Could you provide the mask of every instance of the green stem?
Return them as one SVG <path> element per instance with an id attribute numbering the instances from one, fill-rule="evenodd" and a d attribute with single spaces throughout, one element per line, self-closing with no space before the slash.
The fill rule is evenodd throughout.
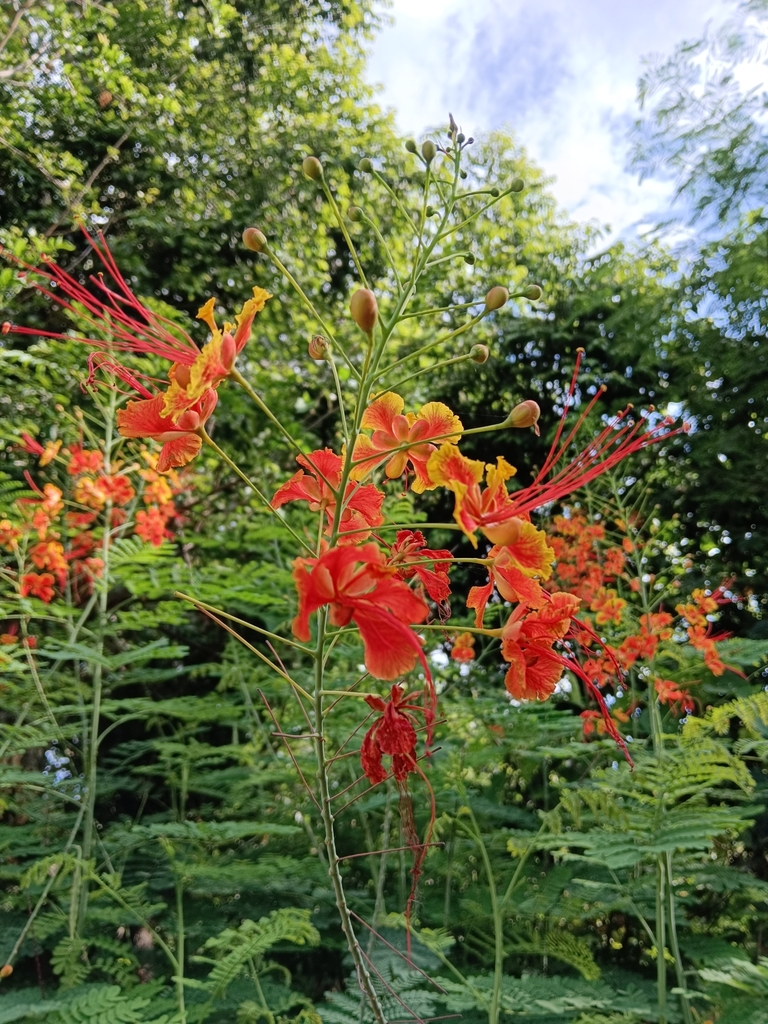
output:
<path id="1" fill-rule="evenodd" d="M 671 851 L 667 851 L 665 857 L 667 900 L 667 911 L 669 919 L 669 937 L 670 947 L 675 963 L 677 986 L 680 990 L 680 1003 L 684 1024 L 693 1024 L 693 1020 L 690 1002 L 686 995 L 687 985 L 682 957 L 677 934 L 675 906 L 675 896 L 672 882 L 673 876 L 673 856 Z"/>
<path id="2" fill-rule="evenodd" d="M 471 830 L 462 822 L 460 823 L 465 830 L 475 841 L 480 851 L 487 878 L 492 911 L 494 930 L 494 976 L 492 993 L 488 1016 L 489 1024 L 498 1024 L 503 974 L 504 948 L 503 923 L 501 907 L 498 897 L 493 870 L 489 855 L 472 809 L 467 807 L 472 823 Z"/>
<path id="3" fill-rule="evenodd" d="M 666 873 L 663 855 L 659 854 L 657 861 L 656 900 L 656 924 L 657 984 L 657 998 L 658 1024 L 668 1024 L 666 1008 L 667 1000 L 667 986 L 665 952 L 666 948 L 665 888 Z"/>
<path id="4" fill-rule="evenodd" d="M 174 880 L 176 899 L 177 929 L 176 957 L 178 965 L 175 978 L 180 1024 L 186 1024 L 187 1019 L 185 1005 L 184 977 L 185 951 L 184 911 L 183 902 L 183 881 L 178 872 L 174 868 Z"/>

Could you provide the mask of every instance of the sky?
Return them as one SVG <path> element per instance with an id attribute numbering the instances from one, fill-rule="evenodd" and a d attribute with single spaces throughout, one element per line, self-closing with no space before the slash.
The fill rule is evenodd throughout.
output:
<path id="1" fill-rule="evenodd" d="M 627 170 L 629 130 L 638 116 L 637 81 L 643 70 L 643 58 L 651 54 L 671 54 L 678 41 L 700 38 L 709 20 L 717 25 L 734 10 L 734 0 L 539 0 L 535 5 L 526 0 L 392 0 L 388 12 L 394 23 L 380 31 L 370 50 L 367 79 L 381 86 L 380 102 L 394 111 L 399 130 L 417 137 L 446 121 L 449 110 L 468 136 L 499 128 L 509 128 L 539 166 L 556 179 L 552 188 L 560 204 L 578 221 L 594 220 L 608 228 L 609 237 L 635 235 L 668 215 L 674 186 L 671 181 L 649 180 L 639 184 L 637 173 Z"/>

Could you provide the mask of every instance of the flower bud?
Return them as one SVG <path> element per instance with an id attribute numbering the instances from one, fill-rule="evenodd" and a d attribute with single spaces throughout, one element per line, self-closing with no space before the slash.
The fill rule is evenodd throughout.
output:
<path id="1" fill-rule="evenodd" d="M 470 351 L 470 357 L 476 364 L 483 364 L 490 358 L 490 351 L 487 345 L 481 344 L 474 344 Z"/>
<path id="2" fill-rule="evenodd" d="M 500 191 L 498 187 L 493 187 L 488 191 L 490 191 L 490 195 L 494 198 L 498 198 L 500 194 Z"/>
<path id="3" fill-rule="evenodd" d="M 5 321 L 0 328 L 0 333 L 7 334 L 11 331 L 12 325 L 10 321 Z"/>
<path id="4" fill-rule="evenodd" d="M 423 157 L 428 164 L 435 158 L 437 151 L 435 144 L 431 140 L 427 140 L 422 144 L 421 151 Z"/>
<path id="5" fill-rule="evenodd" d="M 433 206 L 427 206 L 425 212 L 426 217 L 430 217 L 434 216 L 437 212 Z"/>
<path id="6" fill-rule="evenodd" d="M 468 176 L 468 172 L 464 170 L 459 171 L 459 175 L 462 180 L 466 180 Z"/>
<path id="7" fill-rule="evenodd" d="M 509 186 L 509 190 L 513 192 L 518 192 L 522 191 L 525 186 L 524 180 L 518 177 L 511 182 Z"/>
<path id="8" fill-rule="evenodd" d="M 459 132 L 456 138 L 456 142 L 460 145 L 465 142 L 465 137 L 463 133 Z"/>
<path id="9" fill-rule="evenodd" d="M 357 222 L 361 221 L 363 217 L 363 213 L 362 209 L 356 206 L 353 206 L 348 209 L 347 215 L 349 220 L 353 222 Z"/>
<path id="10" fill-rule="evenodd" d="M 251 251 L 259 253 L 266 251 L 268 247 L 266 236 L 257 227 L 248 227 L 243 231 L 242 240 L 245 248 Z"/>
<path id="11" fill-rule="evenodd" d="M 539 300 L 542 296 L 542 290 L 540 286 L 536 285 L 532 285 L 527 287 L 523 293 L 523 296 L 527 299 L 533 301 Z"/>
<path id="12" fill-rule="evenodd" d="M 5 978 L 10 976 L 13 972 L 13 967 L 9 964 L 5 964 L 0 970 L 0 978 Z"/>
<path id="13" fill-rule="evenodd" d="M 417 147 L 416 142 L 412 139 L 408 139 L 405 143 L 405 147 L 407 151 L 413 154 L 417 153 Z"/>
<path id="14" fill-rule="evenodd" d="M 308 344 L 308 353 L 311 358 L 316 361 L 324 361 L 327 357 L 329 349 L 328 343 L 325 337 L 319 334 L 313 336 Z"/>
<path id="15" fill-rule="evenodd" d="M 464 255 L 464 261 L 466 264 L 471 266 L 475 264 L 476 260 L 475 255 L 471 252 L 469 252 Z"/>
<path id="16" fill-rule="evenodd" d="M 373 170 L 373 165 L 370 159 L 364 158 L 359 161 L 358 168 L 362 173 L 371 173 Z"/>
<path id="17" fill-rule="evenodd" d="M 539 436 L 540 432 L 538 426 L 538 422 L 540 415 L 540 407 L 534 400 L 527 400 L 514 407 L 503 424 L 508 427 L 521 428 L 533 427 L 536 435 Z"/>
<path id="18" fill-rule="evenodd" d="M 349 307 L 353 319 L 360 329 L 369 334 L 373 331 L 378 319 L 378 309 L 375 295 L 369 289 L 361 288 L 352 295 Z"/>
<path id="19" fill-rule="evenodd" d="M 314 156 L 307 156 L 302 163 L 302 167 L 305 175 L 312 180 L 319 181 L 323 175 L 323 168 L 319 159 Z"/>
<path id="20" fill-rule="evenodd" d="M 506 304 L 509 298 L 509 292 L 504 286 L 495 286 L 488 291 L 485 300 L 485 307 L 487 311 L 491 311 L 498 310 Z"/>
<path id="21" fill-rule="evenodd" d="M 229 372 L 234 368 L 237 352 L 233 335 L 227 331 L 222 337 L 220 354 L 222 364 Z"/>

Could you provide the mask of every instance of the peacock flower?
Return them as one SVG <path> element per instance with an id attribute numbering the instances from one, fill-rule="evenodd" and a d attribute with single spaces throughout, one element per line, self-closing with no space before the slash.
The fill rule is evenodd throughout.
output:
<path id="1" fill-rule="evenodd" d="M 521 605 L 516 608 L 501 631 L 502 647 L 502 657 L 510 664 L 505 679 L 505 687 L 512 697 L 518 700 L 546 700 L 551 696 L 564 668 L 564 657 L 553 650 L 554 643 L 565 638 L 580 603 L 578 598 L 563 592 L 555 592 L 541 609 L 530 610 Z"/>
<path id="2" fill-rule="evenodd" d="M 447 566 L 454 556 L 446 549 L 433 550 L 426 547 L 426 541 L 421 531 L 403 530 L 397 533 L 395 543 L 391 546 L 388 564 L 396 567 L 399 578 L 407 580 L 417 577 L 431 599 L 439 603 L 446 601 L 451 592 Z M 432 563 L 431 569 L 428 562 Z"/>
<path id="3" fill-rule="evenodd" d="M 392 774 L 397 782 L 404 783 L 408 774 L 416 771 L 416 757 L 415 753 L 417 738 L 413 712 L 425 713 L 420 705 L 408 703 L 409 696 L 401 686 L 393 685 L 388 701 L 372 694 L 365 698 L 369 706 L 381 715 L 365 734 L 360 751 L 362 769 L 370 783 L 376 785 L 386 780 L 388 774 L 382 763 L 382 756 L 386 755 L 392 758 Z"/>
<path id="4" fill-rule="evenodd" d="M 611 623 L 618 626 L 621 622 L 622 612 L 628 603 L 614 591 L 607 588 L 601 587 L 595 595 L 590 605 L 590 611 L 595 612 L 595 624 L 600 625 Z"/>
<path id="5" fill-rule="evenodd" d="M 14 550 L 18 541 L 23 535 L 22 531 L 13 525 L 13 524 L 8 518 L 0 520 L 0 547 L 10 551 Z"/>
<path id="6" fill-rule="evenodd" d="M 354 467 L 351 475 L 353 479 L 362 480 L 380 464 L 385 462 L 385 474 L 390 480 L 402 476 L 410 464 L 415 476 L 413 490 L 417 493 L 432 489 L 438 484 L 427 471 L 427 464 L 436 447 L 432 440 L 446 441 L 446 447 L 453 448 L 459 441 L 463 428 L 461 421 L 445 404 L 437 402 L 426 403 L 417 413 L 403 414 L 404 402 L 403 397 L 388 391 L 374 400 L 365 411 L 361 423 L 362 429 L 374 431 L 370 436 L 361 433 L 356 440 L 353 456 Z"/>
<path id="7" fill-rule="evenodd" d="M 50 603 L 53 599 L 55 595 L 54 586 L 53 586 L 55 579 L 53 574 L 49 572 L 45 572 L 41 574 L 31 573 L 22 575 L 20 581 L 20 595 L 23 599 L 28 596 L 33 596 L 38 598 L 46 604 Z"/>
<path id="8" fill-rule="evenodd" d="M 547 535 L 525 520 L 511 519 L 508 524 L 509 543 L 503 546 L 494 546 L 488 554 L 488 585 L 471 587 L 467 600 L 467 607 L 476 610 L 476 626 L 482 627 L 485 608 L 495 585 L 504 601 L 523 603 L 527 608 L 541 608 L 548 599 L 538 580 L 547 580 L 551 576 L 554 551 L 549 545 Z"/>
<path id="9" fill-rule="evenodd" d="M 420 640 L 409 626 L 425 621 L 429 610 L 425 602 L 404 582 L 394 577 L 395 568 L 387 566 L 385 556 L 374 542 L 355 547 L 348 545 L 331 548 L 316 558 L 296 558 L 293 575 L 299 600 L 298 613 L 293 622 L 293 632 L 300 641 L 310 640 L 309 617 L 321 607 L 329 605 L 331 622 L 340 628 L 354 622 L 359 630 L 364 648 L 364 662 L 371 675 L 380 679 L 393 679 L 412 670 L 417 660 L 421 661 L 425 674 L 430 677 Z"/>
<path id="10" fill-rule="evenodd" d="M 62 440 L 48 441 L 44 446 L 39 442 L 27 433 L 20 434 L 22 443 L 21 446 L 26 452 L 38 456 L 40 466 L 45 467 L 56 458 L 62 445 Z"/>
<path id="11" fill-rule="evenodd" d="M 454 640 L 451 652 L 451 658 L 457 662 L 464 663 L 471 661 L 475 658 L 475 650 L 474 652 L 475 639 L 473 635 L 468 632 L 463 632 L 457 636 Z"/>
<path id="12" fill-rule="evenodd" d="M 154 395 L 137 382 L 133 385 L 143 397 L 139 400 L 129 401 L 125 408 L 118 410 L 117 423 L 120 434 L 125 437 L 151 439 L 163 445 L 156 467 L 161 474 L 172 468 L 187 465 L 199 452 L 203 442 L 197 431 L 202 428 L 214 411 L 217 401 L 216 390 L 210 389 L 176 419 L 163 413 L 165 395 L 161 392 Z"/>
<path id="13" fill-rule="evenodd" d="M 67 473 L 72 476 L 77 476 L 83 474 L 91 474 L 100 472 L 103 465 L 103 454 L 97 450 L 87 450 L 78 444 L 73 444 L 68 449 L 70 458 L 67 467 Z"/>
<path id="14" fill-rule="evenodd" d="M 32 547 L 29 554 L 32 562 L 39 569 L 47 570 L 55 575 L 62 586 L 68 569 L 68 565 L 63 546 L 59 541 L 49 541 L 42 541 Z"/>
<path id="15" fill-rule="evenodd" d="M 341 485 L 342 458 L 330 449 L 326 448 L 307 455 L 299 454 L 296 460 L 302 468 L 275 492 L 271 506 L 276 509 L 291 501 L 307 501 L 310 511 L 325 513 L 331 525 L 335 516 L 338 492 Z M 380 526 L 384 521 L 380 511 L 385 496 L 373 485 L 362 485 L 350 480 L 346 487 L 344 505 L 340 520 L 339 529 L 341 542 L 357 543 L 366 539 L 370 534 L 370 528 Z"/>

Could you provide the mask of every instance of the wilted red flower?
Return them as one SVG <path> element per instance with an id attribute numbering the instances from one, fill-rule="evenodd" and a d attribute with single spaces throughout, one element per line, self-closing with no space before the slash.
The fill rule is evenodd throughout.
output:
<path id="1" fill-rule="evenodd" d="M 22 575 L 20 582 L 20 597 L 32 596 L 37 597 L 45 603 L 49 603 L 53 600 L 55 593 L 53 585 L 55 581 L 53 574 L 49 572 L 40 574 L 32 573 Z"/>
<path id="2" fill-rule="evenodd" d="M 381 714 L 366 733 L 361 746 L 361 764 L 367 778 L 374 785 L 385 781 L 388 774 L 382 763 L 382 755 L 392 756 L 392 773 L 397 782 L 404 782 L 408 774 L 417 770 L 415 752 L 417 737 L 412 712 L 424 713 L 424 709 L 418 705 L 408 703 L 408 695 L 402 686 L 394 685 L 391 690 L 390 698 L 386 701 L 380 697 L 370 695 L 365 698 L 370 707 Z"/>
<path id="3" fill-rule="evenodd" d="M 424 622 L 429 610 L 425 602 L 402 581 L 393 577 L 395 570 L 387 565 L 383 554 L 375 543 L 368 543 L 359 547 L 345 546 L 331 548 L 317 558 L 296 558 L 293 575 L 299 598 L 298 613 L 293 622 L 293 633 L 302 641 L 310 640 L 309 616 L 325 605 L 330 605 L 330 617 L 333 624 L 342 628 L 354 620 L 363 641 L 365 666 L 372 675 L 380 679 L 393 679 L 411 670 L 419 658 L 425 671 L 429 675 L 420 640 L 408 626 Z"/>
<path id="4" fill-rule="evenodd" d="M 446 549 L 430 549 L 426 547 L 426 541 L 421 531 L 403 530 L 397 533 L 395 543 L 391 546 L 388 563 L 396 567 L 398 577 L 405 580 L 417 577 L 423 585 L 430 598 L 438 603 L 446 601 L 451 594 L 448 567 L 453 555 Z M 432 569 L 428 566 L 427 562 L 432 562 Z"/>
<path id="5" fill-rule="evenodd" d="M 272 507 L 276 509 L 289 502 L 296 501 L 307 501 L 311 512 L 324 512 L 332 525 L 335 513 L 342 472 L 342 458 L 330 449 L 326 448 L 307 455 L 300 454 L 295 458 L 302 468 L 277 490 L 272 501 Z M 349 480 L 345 492 L 344 506 L 340 521 L 341 542 L 357 543 L 366 539 L 370 534 L 370 528 L 378 526 L 384 521 L 380 511 L 385 496 L 373 485 L 363 485 Z"/>

